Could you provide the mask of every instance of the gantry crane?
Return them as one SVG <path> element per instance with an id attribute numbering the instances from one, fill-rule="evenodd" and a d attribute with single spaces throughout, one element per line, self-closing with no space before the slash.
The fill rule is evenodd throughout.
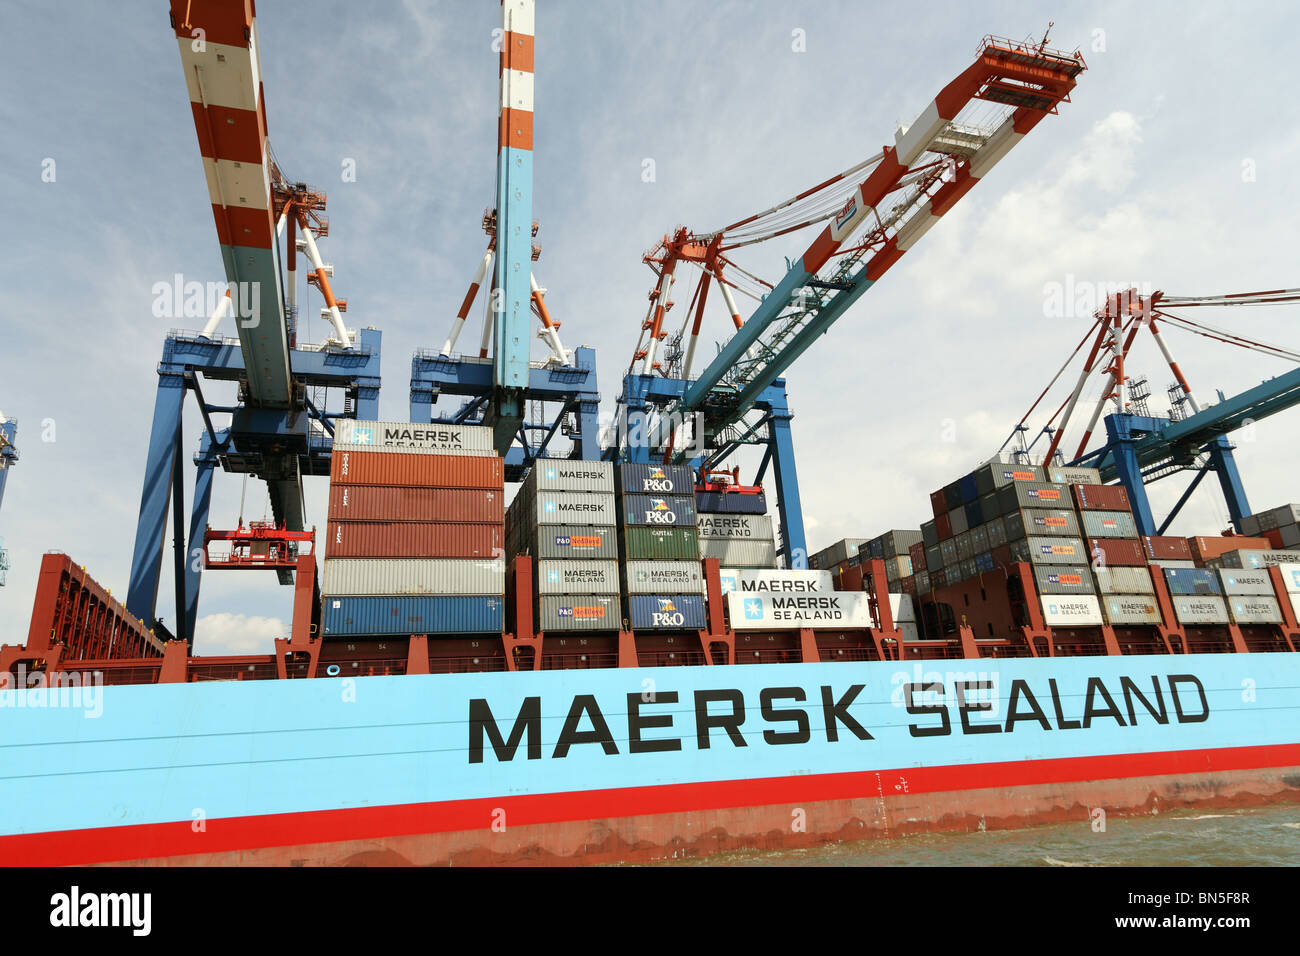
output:
<path id="1" fill-rule="evenodd" d="M 481 222 L 489 242 L 441 349 L 418 350 L 411 363 L 410 421 L 478 422 L 493 427 L 496 448 L 505 458 L 507 480 L 517 481 L 536 458 L 550 456 L 552 439 L 561 431 L 571 440 L 570 458 L 600 458 L 595 354 L 590 348 L 566 349 L 531 266 L 541 251 L 532 241 L 539 227 L 532 217 L 535 47 L 535 0 L 503 0 L 500 47 L 496 205 L 486 211 Z M 485 293 L 483 327 L 477 355 L 461 355 L 454 351 L 488 272 L 492 275 L 491 289 Z M 530 327 L 534 313 L 541 324 L 537 334 L 545 342 L 550 354 L 541 362 L 530 360 Z M 456 408 L 445 410 L 435 408 L 443 395 L 464 400 Z"/>
<path id="2" fill-rule="evenodd" d="M 777 485 L 782 552 L 788 566 L 800 567 L 806 560 L 802 517 L 789 427 L 790 417 L 782 374 L 1023 137 L 1067 99 L 1085 67 L 1082 56 L 1050 50 L 1045 44 L 985 37 L 972 65 L 946 86 L 918 118 L 877 155 L 779 204 L 714 231 L 699 233 L 682 228 L 661 240 L 645 257 L 657 277 L 619 400 L 621 443 L 612 456 L 628 460 L 690 460 L 707 469 L 715 468 L 741 447 L 754 443 L 766 447 L 754 484 L 760 483 L 770 463 Z M 735 251 L 824 222 L 828 224 L 776 284 L 768 283 L 737 265 Z M 717 285 L 734 333 L 705 368 L 692 378 L 706 300 L 712 283 Z M 670 338 L 666 323 L 679 270 L 682 265 L 699 267 L 701 275 L 679 332 Z M 757 304 L 746 319 L 736 303 L 735 292 L 748 294 Z"/>
<path id="3" fill-rule="evenodd" d="M 256 476 L 266 483 L 275 527 L 294 532 L 304 531 L 303 476 L 327 474 L 335 417 L 377 418 L 381 333 L 368 327 L 358 335 L 342 324 L 346 301 L 335 298 L 330 280 L 334 269 L 322 260 L 316 240 L 328 234 L 324 194 L 284 175 L 269 146 L 256 20 L 252 0 L 170 0 L 171 25 L 179 50 L 228 287 L 201 332 L 172 332 L 165 338 L 132 562 L 126 609 L 153 627 L 169 505 L 172 513 L 178 637 L 192 642 L 214 469 Z M 203 420 L 187 545 L 185 541 L 182 474 L 182 408 L 187 391 L 195 394 Z M 319 290 L 332 334 L 322 345 L 304 344 L 298 306 L 299 252 L 308 258 L 307 283 Z M 238 399 L 231 405 L 214 405 L 204 398 L 204 380 L 238 382 Z M 343 390 L 342 411 L 328 411 L 328 389 Z M 238 337 L 221 337 L 217 329 L 229 313 Z M 230 415 L 228 427 L 217 427 L 212 418 L 220 413 Z M 276 568 L 282 584 L 292 582 L 292 571 Z"/>
<path id="4" fill-rule="evenodd" d="M 1118 481 L 1126 488 L 1140 535 L 1164 534 L 1209 471 L 1217 475 L 1233 526 L 1241 532 L 1241 519 L 1251 513 L 1229 435 L 1248 422 L 1259 421 L 1300 403 L 1300 366 L 1229 398 L 1219 392 L 1217 404 L 1203 404 L 1196 396 L 1161 330 L 1165 328 L 1181 330 L 1272 357 L 1300 363 L 1300 351 L 1266 343 L 1174 314 L 1173 309 L 1257 306 L 1300 303 L 1300 288 L 1197 297 L 1170 295 L 1159 291 L 1145 295 L 1131 289 L 1108 296 L 1078 346 L 1014 429 L 1002 449 L 1013 444 L 1014 454 L 1028 458 L 1039 439 L 1048 438 L 1044 462 L 1099 467 L 1103 482 Z M 1145 381 L 1131 374 L 1130 352 L 1143 329 L 1149 333 L 1175 382 L 1169 387 L 1170 412 L 1164 417 L 1150 415 L 1145 401 L 1149 394 Z M 1028 420 L 1083 349 L 1088 349 L 1073 389 L 1027 446 L 1023 440 Z M 1145 485 L 1184 471 L 1194 471 L 1193 479 L 1163 522 L 1156 524 Z M 1100 395 L 1072 453 L 1061 447 L 1087 383 L 1101 378 Z M 1106 410 L 1104 443 L 1089 450 L 1096 428 Z"/>

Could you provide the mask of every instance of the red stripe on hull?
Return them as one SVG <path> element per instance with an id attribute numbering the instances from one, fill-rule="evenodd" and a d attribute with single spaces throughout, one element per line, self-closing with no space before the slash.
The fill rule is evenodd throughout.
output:
<path id="1" fill-rule="evenodd" d="M 16 835 L 0 837 L 0 865 L 68 865 L 235 853 L 263 848 L 287 848 L 471 831 L 491 835 L 493 822 L 503 815 L 511 830 L 521 827 L 723 810 L 867 800 L 900 802 L 929 794 L 956 794 L 993 788 L 1030 788 L 1087 781 L 1139 781 L 1168 775 L 1185 779 L 1175 790 L 1186 791 L 1186 777 L 1300 767 L 1300 744 L 1084 757 L 712 782 L 306 812 L 208 820 L 202 833 L 190 821 Z M 1042 818 L 1030 805 L 1019 813 L 1005 795 L 998 800 L 1009 818 L 1031 821 Z M 1288 776 L 1283 784 L 1269 783 L 1274 790 L 1292 788 L 1300 798 L 1300 785 Z"/>

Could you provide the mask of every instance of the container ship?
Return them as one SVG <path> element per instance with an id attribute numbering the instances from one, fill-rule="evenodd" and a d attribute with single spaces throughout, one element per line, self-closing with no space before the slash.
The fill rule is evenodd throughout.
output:
<path id="1" fill-rule="evenodd" d="M 349 330 L 319 251 L 325 195 L 286 176 L 269 157 L 252 0 L 175 0 L 171 11 L 230 287 L 201 333 L 171 332 L 164 344 L 129 585 L 123 604 L 65 553 L 44 555 L 26 644 L 0 647 L 2 753 L 0 859 L 7 864 L 268 865 L 593 863 L 682 859 L 722 851 L 977 829 L 1300 799 L 1300 505 L 1252 511 L 1225 438 L 1245 418 L 1283 411 L 1300 391 L 1290 374 L 1203 407 L 1178 368 L 1168 416 L 1151 416 L 1124 362 L 1138 330 L 1177 324 L 1176 296 L 1116 297 L 1098 312 L 1080 381 L 1035 450 L 1021 438 L 930 497 L 927 521 L 807 552 L 783 371 L 1042 119 L 1066 102 L 1085 66 L 1081 56 L 989 36 L 974 59 L 882 153 L 785 203 L 717 231 L 669 233 L 645 257 L 657 277 L 611 430 L 601 427 L 594 351 L 565 348 L 532 266 L 533 0 L 502 3 L 497 203 L 483 217 L 488 246 L 443 347 L 413 356 L 409 422 L 379 416 L 379 330 Z M 291 630 L 268 654 L 213 657 L 193 654 L 201 580 L 231 571 L 256 572 L 292 591 Z M 1216 473 L 1233 521 L 1228 533 L 1176 538 L 1154 520 L 1144 483 L 1178 472 Z M 732 295 L 748 277 L 730 250 L 806 226 L 820 232 L 746 319 Z M 227 531 L 207 523 L 215 469 L 264 481 L 273 516 Z M 694 365 L 706 297 L 715 284 L 732 333 L 703 370 Z M 319 346 L 299 343 L 299 254 L 333 334 Z M 191 398 L 203 415 L 186 533 L 180 410 Z M 1075 456 L 1058 448 L 1086 381 L 1104 378 L 1101 400 Z M 686 261 L 703 273 L 680 333 L 668 331 L 675 268 Z M 455 351 L 481 285 L 493 288 L 477 355 Z M 306 527 L 303 480 L 329 481 L 324 533 Z M 158 615 L 158 591 L 170 526 L 176 605 L 170 628 Z M 216 330 L 251 299 L 264 317 L 225 339 Z M 236 406 L 209 403 L 205 383 L 238 383 Z M 1286 299 L 1287 290 L 1230 297 L 1234 305 Z M 534 320 L 548 357 L 529 355 Z M 761 462 L 743 481 L 739 451 Z M 1104 414 L 1105 442 L 1089 445 Z"/>

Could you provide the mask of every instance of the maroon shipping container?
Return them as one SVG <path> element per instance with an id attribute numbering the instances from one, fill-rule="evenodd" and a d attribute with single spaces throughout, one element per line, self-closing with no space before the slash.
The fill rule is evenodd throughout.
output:
<path id="1" fill-rule="evenodd" d="M 932 507 L 932 513 L 935 518 L 946 515 L 948 509 L 946 503 L 946 496 L 944 490 L 942 489 L 930 494 L 930 499 Z"/>
<path id="2" fill-rule="evenodd" d="M 1126 490 L 1120 485 L 1078 484 L 1071 486 L 1074 498 L 1080 510 L 1101 510 L 1131 512 L 1131 505 Z"/>
<path id="3" fill-rule="evenodd" d="M 909 554 L 911 561 L 913 573 L 926 569 L 925 548 L 924 542 L 919 542 L 909 547 Z"/>
<path id="4" fill-rule="evenodd" d="M 326 558 L 351 557 L 393 558 L 398 557 L 425 558 L 486 558 L 503 557 L 503 528 L 500 524 L 472 523 L 463 524 L 408 522 L 345 522 L 329 521 L 325 548 Z M 432 457 L 412 454 L 397 457 Z"/>
<path id="5" fill-rule="evenodd" d="M 462 523 L 504 523 L 504 492 L 495 490 L 390 487 L 369 485 L 355 486 L 336 484 L 330 487 L 328 517 L 330 521 L 400 521 Z"/>
<path id="6" fill-rule="evenodd" d="M 1160 536 L 1143 536 L 1142 540 L 1145 552 L 1149 561 L 1170 560 L 1193 560 L 1191 550 L 1186 539 L 1178 537 Z"/>
<path id="7" fill-rule="evenodd" d="M 1137 539 L 1101 538 L 1087 538 L 1088 547 L 1093 563 L 1109 566 L 1146 566 L 1147 560 L 1143 546 Z M 1075 486 L 1079 487 L 1100 487 L 1098 486 Z"/>
<path id="8" fill-rule="evenodd" d="M 1013 561 L 1010 547 L 1006 545 L 1002 545 L 991 549 L 991 555 L 995 567 L 1008 567 Z"/>
<path id="9" fill-rule="evenodd" d="M 502 458 L 482 456 L 452 456 L 344 450 L 336 450 L 332 455 L 330 476 L 331 484 L 400 486 L 404 487 L 469 488 L 503 491 L 504 486 L 504 471 Z"/>
<path id="10" fill-rule="evenodd" d="M 951 520 L 946 512 L 935 517 L 935 525 L 939 540 L 945 540 L 952 537 Z"/>

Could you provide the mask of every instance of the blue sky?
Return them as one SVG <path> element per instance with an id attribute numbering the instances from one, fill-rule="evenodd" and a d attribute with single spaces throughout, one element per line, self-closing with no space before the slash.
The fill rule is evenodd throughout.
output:
<path id="1" fill-rule="evenodd" d="M 1053 46 L 1082 50 L 1090 68 L 1059 116 L 1049 117 L 788 373 L 810 548 L 925 521 L 929 493 L 992 454 L 1083 332 L 1078 319 L 1046 318 L 1043 303 L 1051 283 L 1132 281 L 1188 296 L 1294 285 L 1297 127 L 1284 95 L 1300 14 L 1278 5 L 1082 4 L 941 4 L 919 11 L 838 2 L 585 3 L 538 0 L 535 215 L 541 222 L 539 276 L 567 344 L 596 346 L 607 407 L 634 345 L 652 278 L 640 255 L 677 223 L 706 230 L 775 203 L 878 151 L 972 60 L 981 35 L 1039 36 L 1051 17 Z M 202 319 L 155 319 L 151 288 L 178 272 L 205 281 L 223 278 L 180 62 L 162 0 L 148 3 L 11 4 L 0 56 L 0 199 L 10 235 L 0 262 L 6 348 L 0 354 L 0 410 L 19 419 L 22 461 L 10 479 L 0 520 L 14 567 L 0 596 L 0 643 L 24 640 L 41 552 L 62 549 L 124 596 L 162 339 L 169 327 L 198 328 Z M 288 173 L 328 191 L 332 234 L 321 244 L 352 325 L 384 329 L 384 416 L 405 419 L 411 351 L 440 344 L 484 246 L 478 219 L 493 201 L 497 74 L 491 34 L 499 19 L 497 3 L 264 3 L 258 18 L 271 145 Z M 268 577 L 209 573 L 203 587 L 200 651 L 261 650 L 287 626 L 292 594 Z M 1246 489 L 1258 511 L 1296 498 L 1292 415 L 1281 415 L 1238 443 Z M 1181 364 L 1204 399 L 1239 390 L 1287 369 L 1284 363 L 1169 334 Z M 1196 315 L 1282 344 L 1296 343 L 1294 308 Z M 1224 526 L 1222 498 L 1202 491 L 1175 530 L 1211 534 Z M 811 235 L 741 260 L 773 282 Z M 214 494 L 212 525 L 234 524 L 241 481 L 222 476 Z M 1161 396 L 1169 376 L 1149 349 L 1133 359 Z M 308 484 L 310 518 L 324 528 L 324 479 Z M 1180 491 L 1177 479 L 1152 493 L 1158 512 Z M 265 495 L 251 484 L 245 516 L 260 517 Z M 805 31 L 806 53 L 792 50 L 792 30 Z M 326 325 L 311 319 L 306 338 L 322 339 Z M 356 182 L 340 181 L 347 160 L 355 160 Z M 655 181 L 642 181 L 644 159 L 655 160 Z M 191 444 L 200 424 L 192 410 L 185 424 Z M 54 159 L 55 181 L 41 180 L 44 160 Z M 705 328 L 726 333 L 720 309 Z"/>

